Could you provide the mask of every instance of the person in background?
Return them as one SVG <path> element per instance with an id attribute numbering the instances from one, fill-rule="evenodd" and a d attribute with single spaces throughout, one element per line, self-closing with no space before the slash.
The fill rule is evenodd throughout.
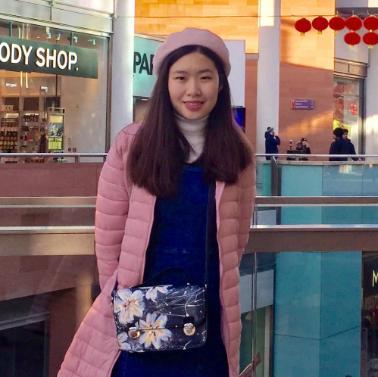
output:
<path id="1" fill-rule="evenodd" d="M 40 133 L 39 143 L 38 148 L 38 153 L 46 153 L 47 149 L 47 140 L 46 133 L 44 128 L 41 128 Z"/>
<path id="2" fill-rule="evenodd" d="M 296 144 L 296 148 L 295 153 L 300 154 L 311 154 L 311 149 L 309 144 L 306 138 L 301 138 L 301 140 Z M 299 160 L 306 161 L 309 159 L 306 157 L 299 157 Z"/>
<path id="3" fill-rule="evenodd" d="M 190 28 L 171 34 L 158 48 L 153 58 L 153 70 L 157 77 L 147 112 L 141 124 L 134 123 L 121 130 L 109 152 L 100 176 L 96 206 L 95 245 L 101 292 L 84 319 L 65 357 L 57 377 L 238 377 L 241 332 L 239 286 L 239 264 L 249 236 L 255 189 L 255 166 L 252 150 L 246 137 L 233 121 L 228 76 L 230 72 L 229 52 L 223 40 L 208 30 Z M 170 339 L 160 317 L 150 325 L 154 330 L 141 328 L 140 344 L 155 348 L 153 352 L 128 352 L 128 334 L 117 338 L 111 295 L 116 283 L 123 289 L 145 284 L 155 276 L 154 285 L 164 284 L 181 285 L 185 277 L 190 284 L 203 285 L 207 268 L 207 335 L 205 344 L 198 348 L 159 352 Z M 114 309 L 140 319 L 138 301 L 135 295 L 129 305 L 119 305 Z M 179 267 L 183 271 L 174 279 L 166 279 L 160 272 Z M 207 260 L 205 243 L 209 246 Z"/>
<path id="4" fill-rule="evenodd" d="M 278 147 L 280 144 L 280 138 L 276 135 L 275 134 L 274 129 L 271 127 L 267 127 L 267 129 L 265 133 L 265 153 L 268 154 L 278 153 Z M 266 156 L 266 160 L 270 160 L 272 156 Z"/>
<path id="5" fill-rule="evenodd" d="M 347 153 L 351 155 L 356 155 L 356 153 L 354 145 L 348 137 L 348 129 L 343 129 L 343 134 L 342 136 L 345 141 L 346 141 L 347 145 L 346 150 L 348 151 Z M 353 162 L 354 161 L 358 161 L 358 158 L 356 157 L 352 157 Z"/>
<path id="6" fill-rule="evenodd" d="M 344 129 L 340 127 L 333 129 L 334 141 L 331 143 L 330 147 L 329 152 L 330 155 L 336 155 L 349 154 L 349 149 L 348 142 L 343 138 L 344 130 Z M 346 157 L 329 157 L 329 161 L 346 161 L 349 159 Z"/>
<path id="7" fill-rule="evenodd" d="M 296 152 L 294 148 L 294 144 L 293 140 L 289 140 L 289 146 L 286 152 L 288 155 L 295 154 Z M 296 159 L 296 157 L 292 156 L 288 156 L 287 159 L 289 161 L 297 160 Z"/>
<path id="8" fill-rule="evenodd" d="M 311 154 L 311 148 L 309 143 L 307 139 L 308 138 L 302 138 L 301 140 L 303 147 L 304 154 Z"/>

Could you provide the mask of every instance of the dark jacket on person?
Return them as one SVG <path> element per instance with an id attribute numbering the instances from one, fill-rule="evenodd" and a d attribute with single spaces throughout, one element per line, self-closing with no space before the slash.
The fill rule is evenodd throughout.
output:
<path id="1" fill-rule="evenodd" d="M 278 145 L 280 145 L 280 139 L 278 136 L 272 135 L 269 131 L 265 132 L 265 153 L 278 153 Z M 267 157 L 267 159 L 270 159 L 270 157 Z"/>
<path id="2" fill-rule="evenodd" d="M 298 142 L 296 146 L 295 153 L 298 154 L 311 154 L 311 150 L 309 146 L 307 146 L 302 142 Z M 307 161 L 309 159 L 305 157 L 299 157 L 298 159 L 303 161 Z"/>
<path id="3" fill-rule="evenodd" d="M 46 153 L 47 149 L 47 138 L 45 134 L 41 134 L 38 147 L 38 153 Z"/>
<path id="4" fill-rule="evenodd" d="M 350 154 L 350 148 L 347 141 L 346 140 L 342 138 L 336 137 L 336 139 L 331 143 L 329 153 L 331 155 Z M 346 157 L 331 157 L 330 156 L 329 161 L 346 161 L 349 159 Z"/>
<path id="5" fill-rule="evenodd" d="M 286 151 L 286 154 L 290 155 L 292 154 L 296 154 L 296 150 L 292 149 L 292 147 L 288 147 L 290 148 Z M 289 161 L 295 161 L 296 159 L 296 157 L 294 156 L 288 156 L 287 159 Z"/>
<path id="6" fill-rule="evenodd" d="M 345 148 L 349 151 L 347 153 L 351 155 L 356 155 L 356 153 L 354 145 L 349 138 L 346 138 L 345 140 L 347 143 L 347 147 Z M 352 157 L 353 162 L 354 161 L 356 161 L 359 159 L 356 157 Z"/>

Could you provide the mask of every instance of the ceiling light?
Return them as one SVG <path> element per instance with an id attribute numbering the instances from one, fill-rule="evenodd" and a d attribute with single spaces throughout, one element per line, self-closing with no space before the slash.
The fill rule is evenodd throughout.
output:
<path id="1" fill-rule="evenodd" d="M 47 26 L 45 30 L 46 30 L 46 37 L 47 39 L 51 39 L 51 36 L 50 27 Z"/>

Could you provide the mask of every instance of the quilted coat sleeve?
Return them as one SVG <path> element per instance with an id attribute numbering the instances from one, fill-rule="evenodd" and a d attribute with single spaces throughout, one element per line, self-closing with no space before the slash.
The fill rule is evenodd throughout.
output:
<path id="1" fill-rule="evenodd" d="M 129 139 L 125 131 L 121 131 L 109 152 L 101 172 L 99 180 L 96 205 L 95 228 L 95 246 L 99 275 L 100 287 L 103 288 L 107 280 L 113 273 L 118 265 L 118 260 L 120 255 L 126 219 L 128 214 L 129 200 L 125 169 Z"/>
<path id="2" fill-rule="evenodd" d="M 255 189 L 256 174 L 255 169 L 255 164 L 251 163 L 241 174 L 239 180 L 240 189 L 241 191 L 240 198 L 239 239 L 238 249 L 239 251 L 239 262 L 244 251 L 248 241 L 251 222 L 252 215 L 254 207 Z"/>

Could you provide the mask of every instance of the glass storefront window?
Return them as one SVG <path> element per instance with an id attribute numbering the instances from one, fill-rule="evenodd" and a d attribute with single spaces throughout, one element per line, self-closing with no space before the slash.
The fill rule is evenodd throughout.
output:
<path id="1" fill-rule="evenodd" d="M 105 152 L 107 114 L 108 38 L 94 35 L 58 29 L 46 26 L 28 24 L 6 21 L 0 21 L 0 38 L 11 38 L 19 43 L 24 40 L 42 44 L 51 44 L 56 48 L 62 46 L 81 48 L 84 55 L 89 51 L 95 50 L 98 64 L 97 77 L 93 78 L 74 76 L 69 73 L 59 74 L 44 72 L 34 72 L 10 71 L 3 59 L 0 63 L 0 152 L 10 153 L 17 152 Z M 5 57 L 8 52 L 4 44 L 1 52 Z"/>
<path id="2" fill-rule="evenodd" d="M 341 127 L 348 129 L 348 135 L 355 147 L 357 153 L 363 153 L 363 148 L 362 141 L 363 135 L 361 123 L 361 88 L 362 84 L 360 79 L 355 79 L 335 76 L 334 83 L 334 90 L 333 94 L 334 102 L 334 111 L 333 128 Z"/>

